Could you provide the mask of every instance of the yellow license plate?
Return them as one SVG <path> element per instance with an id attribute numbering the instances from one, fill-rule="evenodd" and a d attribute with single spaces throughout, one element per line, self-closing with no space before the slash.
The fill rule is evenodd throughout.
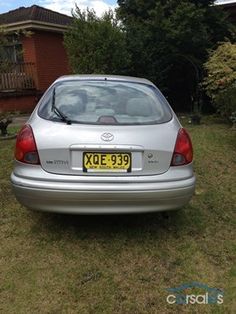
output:
<path id="1" fill-rule="evenodd" d="M 131 153 L 122 153 L 116 152 L 112 153 L 102 152 L 97 153 L 93 152 L 84 152 L 83 155 L 83 168 L 84 172 L 94 172 L 98 171 L 103 172 L 109 171 L 116 172 L 131 172 Z"/>

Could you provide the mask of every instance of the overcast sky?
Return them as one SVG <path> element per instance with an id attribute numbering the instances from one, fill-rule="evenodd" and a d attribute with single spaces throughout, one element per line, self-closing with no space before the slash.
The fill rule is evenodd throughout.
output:
<path id="1" fill-rule="evenodd" d="M 101 15 L 102 13 L 110 8 L 114 9 L 116 5 L 117 0 L 24 0 L 26 1 L 18 0 L 0 0 L 0 13 L 2 13 L 24 6 L 26 7 L 31 5 L 36 4 L 43 7 L 69 15 L 71 14 L 71 9 L 75 8 L 75 1 L 81 9 L 85 9 L 87 7 L 94 8 L 98 15 Z M 218 0 L 217 3 L 223 3 L 236 2 L 236 0 Z"/>

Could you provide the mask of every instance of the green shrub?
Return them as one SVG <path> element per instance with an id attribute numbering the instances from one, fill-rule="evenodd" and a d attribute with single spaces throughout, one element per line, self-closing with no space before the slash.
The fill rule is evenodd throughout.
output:
<path id="1" fill-rule="evenodd" d="M 93 10 L 88 9 L 85 11 L 81 11 L 77 6 L 73 14 L 74 21 L 69 29 L 65 34 L 64 38 L 64 42 L 69 59 L 71 68 L 74 73 L 85 74 L 90 74 L 94 73 L 101 74 L 124 74 L 129 64 L 129 57 L 126 46 L 126 35 L 122 30 L 112 11 L 105 12 L 102 17 L 98 17 Z"/>
<path id="2" fill-rule="evenodd" d="M 221 44 L 216 50 L 212 52 L 209 59 L 205 64 L 205 68 L 207 71 L 207 76 L 204 81 L 204 85 L 208 96 L 212 99 L 213 104 L 218 112 L 224 117 L 228 119 L 236 112 L 236 44 L 231 44 L 230 42 L 226 42 Z"/>

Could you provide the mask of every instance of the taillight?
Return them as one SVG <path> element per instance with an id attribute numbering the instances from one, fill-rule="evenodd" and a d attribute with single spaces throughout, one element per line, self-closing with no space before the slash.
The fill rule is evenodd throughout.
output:
<path id="1" fill-rule="evenodd" d="M 24 163 L 33 164 L 40 164 L 39 156 L 38 153 L 34 137 L 33 132 L 30 126 L 29 125 L 25 125 L 20 131 L 17 137 L 16 143 L 15 154 L 15 159 Z"/>
<path id="2" fill-rule="evenodd" d="M 192 162 L 193 158 L 193 150 L 191 140 L 186 130 L 182 128 L 179 131 L 177 138 L 173 155 L 172 159 L 171 166 L 179 166 L 188 164 Z"/>

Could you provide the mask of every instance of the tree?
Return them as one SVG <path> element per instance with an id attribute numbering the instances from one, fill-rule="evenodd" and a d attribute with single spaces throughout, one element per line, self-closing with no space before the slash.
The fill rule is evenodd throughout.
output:
<path id="1" fill-rule="evenodd" d="M 33 34 L 33 32 L 22 29 L 17 30 L 19 31 L 12 32 L 3 27 L 0 27 L 0 73 L 2 72 L 6 72 L 10 70 L 11 70 L 12 64 L 13 63 L 10 56 L 9 57 L 9 52 L 7 53 L 6 47 L 12 46 L 12 45 L 20 42 L 22 36 L 29 37 Z M 23 50 L 21 49 L 16 52 L 17 59 L 23 59 Z"/>
<path id="2" fill-rule="evenodd" d="M 199 95 L 198 88 L 202 75 L 202 65 L 206 61 L 209 49 L 213 48 L 219 40 L 224 40 L 225 37 L 231 38 L 234 31 L 233 27 L 228 20 L 222 9 L 217 6 L 213 6 L 213 0 L 180 0 L 171 0 L 167 1 L 161 0 L 118 0 L 119 7 L 117 13 L 127 34 L 128 49 L 131 56 L 131 62 L 132 66 L 131 70 L 133 75 L 144 76 L 152 80 L 156 83 L 174 99 L 178 99 L 181 104 L 190 102 L 194 103 Z"/>
<path id="3" fill-rule="evenodd" d="M 218 112 L 224 117 L 228 119 L 236 116 L 236 44 L 231 44 L 230 42 L 226 42 L 219 45 L 217 49 L 211 52 L 209 59 L 204 65 L 207 72 L 207 75 L 204 81 L 205 88 L 208 95 L 212 100 Z"/>
<path id="4" fill-rule="evenodd" d="M 70 29 L 65 34 L 64 41 L 67 51 L 71 67 L 73 72 L 82 74 L 95 73 L 100 73 L 121 74 L 126 72 L 129 62 L 129 56 L 126 47 L 126 38 L 125 34 L 121 29 L 112 11 L 106 12 L 101 18 L 97 17 L 94 11 L 88 9 L 82 12 L 77 6 L 74 13 L 73 12 L 74 21 Z"/>
<path id="5" fill-rule="evenodd" d="M 8 44 L 7 33 L 5 29 L 1 27 L 0 28 L 0 73 L 5 72 L 8 67 L 8 60 L 7 60 L 4 47 Z"/>

